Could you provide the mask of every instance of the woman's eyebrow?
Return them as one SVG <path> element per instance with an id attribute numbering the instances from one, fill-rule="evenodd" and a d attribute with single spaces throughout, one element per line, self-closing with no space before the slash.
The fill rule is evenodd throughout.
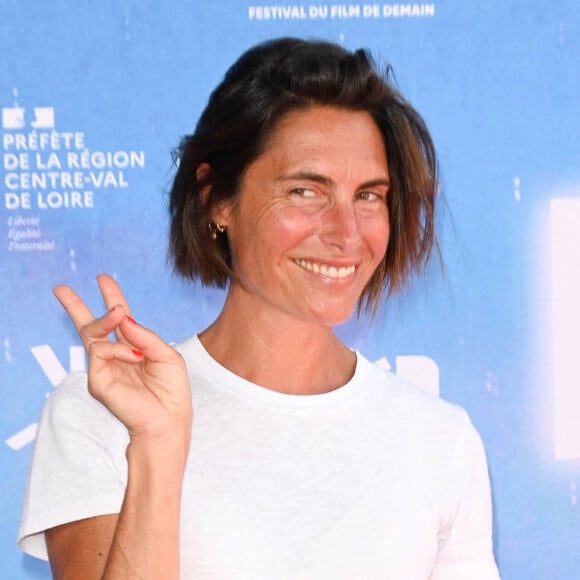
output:
<path id="1" fill-rule="evenodd" d="M 387 188 L 388 189 L 390 185 L 390 182 L 388 178 L 378 178 L 362 183 L 359 187 L 359 189 L 370 188 L 372 188 L 378 186 L 382 186 Z"/>
<path id="2" fill-rule="evenodd" d="M 279 181 L 302 180 L 312 181 L 326 185 L 331 185 L 335 182 L 329 177 L 312 171 L 301 170 L 289 174 L 283 175 L 278 178 Z"/>
<path id="3" fill-rule="evenodd" d="M 278 179 L 279 181 L 300 180 L 305 180 L 323 184 L 326 185 L 333 185 L 334 181 L 329 177 L 315 172 L 307 171 L 298 171 L 289 174 L 280 176 Z M 369 188 L 379 186 L 389 187 L 390 183 L 389 178 L 377 178 L 365 182 L 359 185 L 357 189 Z"/>

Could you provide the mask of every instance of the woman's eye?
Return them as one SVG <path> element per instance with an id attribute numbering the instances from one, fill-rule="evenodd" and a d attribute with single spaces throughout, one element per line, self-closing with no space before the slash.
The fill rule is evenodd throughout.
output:
<path id="1" fill-rule="evenodd" d="M 357 193 L 356 198 L 357 199 L 363 201 L 373 201 L 381 199 L 381 197 L 378 193 L 370 191 L 362 191 Z"/>
<path id="2" fill-rule="evenodd" d="M 295 188 L 291 190 L 291 194 L 293 195 L 297 195 L 303 197 L 314 197 L 316 196 L 316 192 L 314 190 L 306 188 Z"/>

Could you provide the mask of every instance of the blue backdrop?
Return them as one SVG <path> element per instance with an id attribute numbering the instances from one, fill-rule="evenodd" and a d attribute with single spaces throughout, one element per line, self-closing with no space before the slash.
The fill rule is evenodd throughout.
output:
<path id="1" fill-rule="evenodd" d="M 493 489 L 496 554 L 503 580 L 580 579 L 580 505 L 580 381 L 576 367 L 580 348 L 580 76 L 580 4 L 573 0 L 459 2 L 334 4 L 324 0 L 275 5 L 236 0 L 207 3 L 176 0 L 168 4 L 148 0 L 54 1 L 4 0 L 0 5 L 0 105 L 2 112 L 0 215 L 0 466 L 0 565 L 3 579 L 50 578 L 48 565 L 21 554 L 14 541 L 36 422 L 46 396 L 67 371 L 84 367 L 84 355 L 70 323 L 52 296 L 50 288 L 60 281 L 71 284 L 100 311 L 95 275 L 103 270 L 117 276 L 139 320 L 170 340 L 180 340 L 211 322 L 224 296 L 175 280 L 166 264 L 167 188 L 172 172 L 170 152 L 181 135 L 192 130 L 211 90 L 241 51 L 266 38 L 283 35 L 326 38 L 352 48 L 368 46 L 379 61 L 392 63 L 400 88 L 425 116 L 439 150 L 444 199 L 440 230 L 446 277 L 435 267 L 404 296 L 393 301 L 371 327 L 366 320 L 349 322 L 338 330 L 348 344 L 468 410 L 486 445 Z"/>

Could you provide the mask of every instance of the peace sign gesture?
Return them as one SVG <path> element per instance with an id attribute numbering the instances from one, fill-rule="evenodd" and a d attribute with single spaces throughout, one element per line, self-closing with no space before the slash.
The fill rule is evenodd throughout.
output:
<path id="1" fill-rule="evenodd" d="M 100 275 L 97 279 L 105 303 L 109 311 L 103 316 L 97 319 L 78 295 L 69 286 L 59 285 L 53 291 L 71 318 L 88 353 L 88 378 L 89 392 L 127 427 L 132 441 L 148 444 L 172 442 L 183 448 L 184 462 L 188 450 L 192 415 L 190 389 L 184 360 L 179 353 L 154 333 L 138 324 L 130 316 L 130 310 L 120 288 L 113 278 L 107 275 Z M 116 340 L 109 340 L 110 333 L 115 334 Z"/>

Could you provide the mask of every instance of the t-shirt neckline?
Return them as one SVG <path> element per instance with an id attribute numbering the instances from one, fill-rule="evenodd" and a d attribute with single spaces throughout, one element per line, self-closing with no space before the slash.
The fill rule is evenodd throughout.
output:
<path id="1" fill-rule="evenodd" d="M 209 354 L 201 342 L 198 335 L 194 335 L 176 347 L 184 357 L 188 366 L 191 381 L 194 382 L 196 377 L 201 373 L 209 380 L 216 389 L 226 390 L 241 398 L 249 399 L 266 404 L 270 407 L 274 406 L 289 410 L 296 410 L 321 409 L 343 404 L 358 396 L 371 381 L 365 379 L 373 366 L 355 349 L 356 361 L 355 372 L 349 381 L 333 390 L 326 393 L 306 395 L 281 393 L 253 383 L 234 373 L 222 365 Z"/>

